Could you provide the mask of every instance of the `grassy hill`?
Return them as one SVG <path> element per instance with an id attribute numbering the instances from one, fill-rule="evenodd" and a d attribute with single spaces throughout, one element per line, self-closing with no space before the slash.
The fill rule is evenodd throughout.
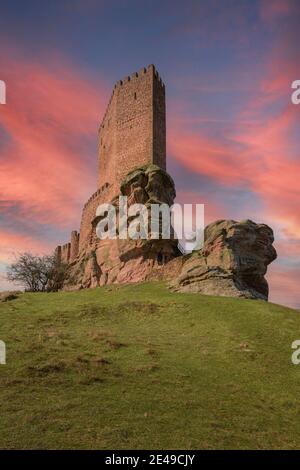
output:
<path id="1" fill-rule="evenodd" d="M 157 449 L 300 448 L 300 367 L 291 364 L 291 342 L 300 337 L 300 314 L 293 310 L 265 302 L 185 294 L 170 293 L 161 283 L 148 284 L 101 288 L 70 293 L 24 294 L 17 299 L 0 304 L 0 338 L 7 344 L 7 365 L 0 365 L 0 448 L 30 448 Z"/>

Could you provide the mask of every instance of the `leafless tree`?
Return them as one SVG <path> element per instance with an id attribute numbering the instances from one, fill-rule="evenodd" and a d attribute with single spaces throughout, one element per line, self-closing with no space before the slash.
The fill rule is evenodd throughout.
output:
<path id="1" fill-rule="evenodd" d="M 7 279 L 25 288 L 26 291 L 37 292 L 53 291 L 58 290 L 62 287 L 66 266 L 62 264 L 58 264 L 55 256 L 53 255 L 38 256 L 27 252 L 21 254 L 17 257 L 15 262 L 10 265 L 7 269 Z"/>

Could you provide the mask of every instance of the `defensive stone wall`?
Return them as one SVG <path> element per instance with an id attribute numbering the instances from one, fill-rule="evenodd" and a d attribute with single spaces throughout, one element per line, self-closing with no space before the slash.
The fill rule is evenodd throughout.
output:
<path id="1" fill-rule="evenodd" d="M 112 186 L 107 183 L 100 188 L 92 195 L 84 206 L 82 214 L 80 229 L 79 250 L 80 251 L 85 248 L 88 247 L 92 240 L 92 222 L 96 216 L 96 210 L 99 205 L 105 203 L 109 202 L 113 196 L 113 190 Z"/>

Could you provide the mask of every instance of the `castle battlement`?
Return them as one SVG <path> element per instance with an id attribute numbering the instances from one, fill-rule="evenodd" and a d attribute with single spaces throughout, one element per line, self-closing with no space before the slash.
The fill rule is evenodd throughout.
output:
<path id="1" fill-rule="evenodd" d="M 147 68 L 143 67 L 139 72 L 135 72 L 133 73 L 129 76 L 125 76 L 122 80 L 118 80 L 115 84 L 111 95 L 106 109 L 100 125 L 99 129 L 105 125 L 106 116 L 108 111 L 108 109 L 115 94 L 118 90 L 120 88 L 126 86 L 127 83 L 131 82 L 131 84 L 135 82 L 146 74 L 150 74 L 153 73 L 156 80 L 159 85 L 163 90 L 165 89 L 165 85 L 155 67 L 153 64 L 149 64 Z"/>
<path id="2" fill-rule="evenodd" d="M 138 79 L 148 73 L 154 73 L 154 75 L 158 82 L 162 87 L 166 87 L 165 86 L 154 65 L 150 64 L 147 68 L 143 67 L 139 72 L 136 72 L 130 75 L 125 77 L 121 80 L 117 81 L 117 82 L 114 87 L 113 93 L 119 87 L 121 87 L 127 83 Z"/>
<path id="3" fill-rule="evenodd" d="M 110 188 L 110 184 L 106 183 L 104 185 L 91 195 L 87 202 L 84 204 L 84 208 L 88 207 L 91 202 L 96 198 L 101 195 Z"/>

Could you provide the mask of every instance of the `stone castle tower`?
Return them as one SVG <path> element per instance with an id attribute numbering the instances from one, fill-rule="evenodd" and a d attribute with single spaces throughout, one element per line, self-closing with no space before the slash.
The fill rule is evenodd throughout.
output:
<path id="1" fill-rule="evenodd" d="M 71 232 L 71 242 L 56 248 L 57 257 L 64 262 L 74 262 L 79 252 L 87 248 L 91 242 L 92 225 L 98 205 L 111 201 L 119 192 L 121 182 L 128 173 L 135 168 L 143 165 L 152 163 L 166 170 L 166 119 L 165 86 L 154 66 L 150 65 L 117 82 L 115 86 L 99 129 L 98 182 L 98 188 L 85 204 L 83 209 L 80 228 L 80 234 L 75 231 Z"/>
<path id="2" fill-rule="evenodd" d="M 120 184 L 126 174 L 134 168 L 149 163 L 153 163 L 166 170 L 166 122 L 165 87 L 153 65 L 138 72 L 133 74 L 118 82 L 115 86 L 108 106 L 99 130 L 99 188 L 106 184 L 112 185 L 118 193 Z"/>

